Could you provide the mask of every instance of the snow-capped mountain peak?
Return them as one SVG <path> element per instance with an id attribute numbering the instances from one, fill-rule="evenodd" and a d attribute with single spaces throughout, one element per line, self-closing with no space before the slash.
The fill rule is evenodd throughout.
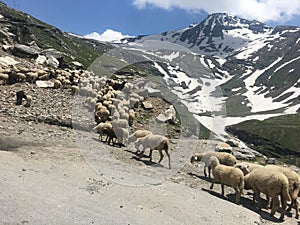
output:
<path id="1" fill-rule="evenodd" d="M 140 36 L 140 37 L 128 39 L 125 41 L 140 43 L 149 40 L 153 40 L 171 42 L 185 47 L 198 54 L 213 55 L 217 55 L 223 57 L 223 58 L 231 54 L 238 49 L 246 46 L 251 41 L 268 35 L 272 32 L 272 28 L 267 26 L 264 24 L 257 21 L 251 21 L 224 13 L 210 14 L 203 22 L 192 24 L 185 29 L 170 31 L 157 35 Z"/>

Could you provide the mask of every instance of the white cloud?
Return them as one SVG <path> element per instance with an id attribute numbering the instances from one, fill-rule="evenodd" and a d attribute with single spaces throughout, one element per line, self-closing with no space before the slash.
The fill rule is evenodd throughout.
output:
<path id="1" fill-rule="evenodd" d="M 115 31 L 111 29 L 107 29 L 102 34 L 96 33 L 98 32 L 93 32 L 84 36 L 86 38 L 93 39 L 101 41 L 108 42 L 118 41 L 122 39 L 128 37 L 132 37 L 128 35 L 123 35 L 121 32 Z"/>
<path id="2" fill-rule="evenodd" d="M 275 21 L 282 22 L 290 20 L 294 16 L 300 14 L 300 0 L 290 0 L 286 1 L 282 0 L 162 0 L 133 0 L 133 3 L 137 8 L 142 9 L 146 8 L 149 6 L 153 6 L 169 10 L 173 8 L 178 8 L 190 11 L 198 11 L 202 10 L 208 13 L 218 13 L 223 12 L 228 13 L 242 17 L 248 19 L 254 19 L 258 20 L 262 22 L 271 21 Z"/>

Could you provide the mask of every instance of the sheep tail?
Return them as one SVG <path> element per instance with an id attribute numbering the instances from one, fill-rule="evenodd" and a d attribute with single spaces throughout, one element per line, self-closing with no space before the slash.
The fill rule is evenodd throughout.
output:
<path id="1" fill-rule="evenodd" d="M 283 198 L 287 201 L 291 201 L 291 198 L 289 192 L 289 188 L 288 183 L 284 183 L 286 184 L 283 184 L 281 194 L 281 198 Z"/>

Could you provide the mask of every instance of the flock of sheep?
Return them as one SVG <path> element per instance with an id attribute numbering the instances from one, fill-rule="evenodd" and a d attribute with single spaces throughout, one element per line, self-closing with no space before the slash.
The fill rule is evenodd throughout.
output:
<path id="1" fill-rule="evenodd" d="M 105 142 L 109 145 L 127 146 L 127 145 L 135 141 L 136 152 L 141 158 L 144 154 L 145 150 L 148 148 L 150 149 L 149 160 L 152 161 L 152 150 L 158 150 L 160 155 L 159 164 L 164 157 L 163 152 L 164 150 L 168 158 L 168 165 L 171 169 L 171 161 L 169 153 L 170 151 L 170 143 L 168 138 L 162 135 L 154 134 L 149 130 L 137 130 L 130 134 L 136 115 L 136 110 L 145 99 L 133 90 L 135 88 L 132 84 L 125 81 L 110 79 L 106 80 L 99 78 L 95 81 L 91 82 L 91 78 L 87 81 L 81 80 L 80 85 L 77 91 L 79 95 L 87 96 L 86 100 L 87 106 L 94 108 L 94 118 L 96 125 L 93 129 L 98 133 L 101 141 Z M 142 151 L 139 150 L 142 145 Z M 105 136 L 105 140 L 102 138 Z"/>
<path id="2" fill-rule="evenodd" d="M 271 211 L 270 215 L 273 217 L 280 206 L 279 195 L 281 202 L 281 214 L 279 219 L 283 221 L 286 211 L 287 203 L 290 202 L 288 209 L 294 208 L 296 212 L 295 218 L 299 218 L 297 197 L 300 189 L 300 177 L 296 172 L 286 167 L 275 165 L 270 165 L 264 166 L 252 163 L 237 163 L 236 159 L 232 154 L 224 152 L 215 152 L 198 153 L 194 153 L 190 159 L 191 163 L 200 162 L 204 162 L 204 174 L 210 176 L 212 170 L 213 177 L 210 189 L 213 189 L 215 183 L 220 183 L 222 190 L 221 194 L 224 195 L 224 185 L 232 187 L 236 192 L 235 202 L 239 203 L 244 190 L 252 189 L 254 193 L 253 196 L 253 203 L 257 200 L 260 208 L 265 207 L 271 207 Z M 137 130 L 130 135 L 129 132 L 135 118 L 135 110 L 144 99 L 144 97 L 137 94 L 132 91 L 133 87 L 128 83 L 124 81 L 106 80 L 101 89 L 89 100 L 94 107 L 94 113 L 96 125 L 93 129 L 99 133 L 101 141 L 103 141 L 103 136 L 106 136 L 105 142 L 115 145 L 124 146 L 134 142 L 137 153 L 143 154 L 146 149 L 150 148 L 149 160 L 152 161 L 152 150 L 158 150 L 160 154 L 160 158 L 158 162 L 159 164 L 164 157 L 162 151 L 164 151 L 168 157 L 169 168 L 171 168 L 170 151 L 170 142 L 168 138 L 164 136 L 154 134 L 148 130 Z M 260 193 L 266 194 L 266 201 L 260 197 Z M 140 146 L 142 146 L 142 150 L 140 152 Z M 208 167 L 208 175 L 206 170 Z"/>
<path id="3" fill-rule="evenodd" d="M 296 213 L 295 218 L 299 218 L 298 202 L 297 199 L 300 188 L 300 178 L 298 174 L 290 168 L 277 165 L 269 165 L 263 166 L 258 164 L 246 162 L 237 163 L 236 159 L 232 154 L 221 152 L 208 152 L 204 153 L 194 153 L 190 159 L 191 163 L 200 162 L 205 162 L 204 171 L 205 176 L 207 176 L 206 168 L 209 168 L 209 178 L 211 169 L 212 171 L 213 177 L 210 189 L 213 189 L 214 183 L 220 183 L 222 190 L 221 194 L 224 196 L 224 185 L 232 187 L 235 191 L 236 196 L 235 200 L 236 204 L 240 202 L 240 198 L 243 193 L 243 190 L 247 190 L 252 189 L 254 193 L 253 196 L 253 204 L 256 200 L 259 204 L 259 208 L 265 207 L 268 209 L 271 199 L 271 211 L 270 215 L 274 216 L 280 205 L 279 196 L 281 201 L 281 214 L 279 220 L 283 220 L 286 212 L 287 202 L 291 202 L 287 210 L 290 211 L 293 207 Z M 260 197 L 260 193 L 264 193 L 266 196 L 266 201 Z"/>
<path id="4" fill-rule="evenodd" d="M 101 140 L 113 145 L 126 146 L 133 142 L 135 143 L 136 152 L 141 157 L 146 149 L 150 148 L 149 159 L 152 162 L 152 150 L 158 150 L 160 155 L 159 164 L 164 157 L 163 150 L 167 154 L 169 168 L 171 168 L 170 149 L 170 142 L 167 137 L 155 134 L 148 130 L 137 130 L 131 133 L 136 115 L 136 110 L 140 103 L 144 101 L 144 97 L 138 94 L 133 90 L 139 88 L 125 81 L 102 78 L 92 81 L 90 80 L 91 74 L 86 71 L 70 71 L 57 69 L 57 70 L 17 68 L 13 66 L 10 68 L 0 68 L 0 84 L 10 84 L 18 82 L 33 82 L 37 80 L 45 80 L 54 79 L 53 86 L 55 88 L 69 86 L 73 94 L 78 94 L 86 97 L 85 103 L 94 110 L 94 118 L 96 125 L 93 129 L 99 134 Z M 296 212 L 295 218 L 299 218 L 297 197 L 300 189 L 300 177 L 296 172 L 286 167 L 271 165 L 264 166 L 251 163 L 237 163 L 236 158 L 232 154 L 223 152 L 208 152 L 204 153 L 194 153 L 191 158 L 190 163 L 200 162 L 204 162 L 204 175 L 207 176 L 207 167 L 209 178 L 212 170 L 213 177 L 210 189 L 213 189 L 215 183 L 221 183 L 222 196 L 224 193 L 224 185 L 232 187 L 235 191 L 236 195 L 235 202 L 239 203 L 244 190 L 252 189 L 254 193 L 253 198 L 253 202 L 258 201 L 260 207 L 271 207 L 271 216 L 274 216 L 280 205 L 279 196 L 281 201 L 281 214 L 279 219 L 283 220 L 286 212 L 287 202 L 290 202 L 288 209 L 295 208 Z M 23 97 L 26 101 L 26 106 L 30 106 L 32 97 L 21 91 L 17 94 L 17 104 L 21 104 Z M 266 201 L 260 197 L 260 193 L 266 194 Z M 90 79 L 82 79 L 86 77 Z M 105 140 L 102 139 L 106 136 Z"/>

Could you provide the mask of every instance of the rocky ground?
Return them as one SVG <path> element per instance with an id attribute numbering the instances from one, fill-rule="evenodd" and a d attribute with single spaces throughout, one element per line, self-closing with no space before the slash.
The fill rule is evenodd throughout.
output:
<path id="1" fill-rule="evenodd" d="M 147 157 L 139 158 L 135 156 L 133 144 L 122 148 L 110 146 L 100 142 L 96 133 L 88 131 L 70 129 L 68 125 L 72 120 L 74 100 L 68 89 L 42 89 L 30 84 L 24 83 L 0 87 L 0 187 L 1 193 L 0 224 L 132 224 L 222 224 L 226 225 L 239 224 L 275 224 L 280 222 L 268 216 L 269 210 L 264 209 L 260 212 L 250 203 L 251 193 L 247 193 L 242 197 L 240 205 L 234 204 L 234 191 L 226 186 L 226 197 L 219 196 L 220 188 L 217 184 L 213 191 L 209 191 L 210 181 L 203 176 L 203 165 L 197 168 L 189 163 L 190 154 L 195 151 L 205 151 L 212 147 L 205 141 L 197 142 L 191 138 L 178 137 L 172 139 L 172 170 L 167 169 L 167 162 L 165 158 L 160 166 L 154 163 L 149 163 Z M 15 92 L 21 89 L 31 93 L 33 100 L 31 107 L 15 106 Z M 289 213 L 282 224 L 300 224 Z M 152 100 L 153 104 L 160 102 Z M 152 122 L 151 127 L 157 126 Z M 280 217 L 278 212 L 275 217 Z M 154 161 L 158 159 L 155 155 Z"/>

